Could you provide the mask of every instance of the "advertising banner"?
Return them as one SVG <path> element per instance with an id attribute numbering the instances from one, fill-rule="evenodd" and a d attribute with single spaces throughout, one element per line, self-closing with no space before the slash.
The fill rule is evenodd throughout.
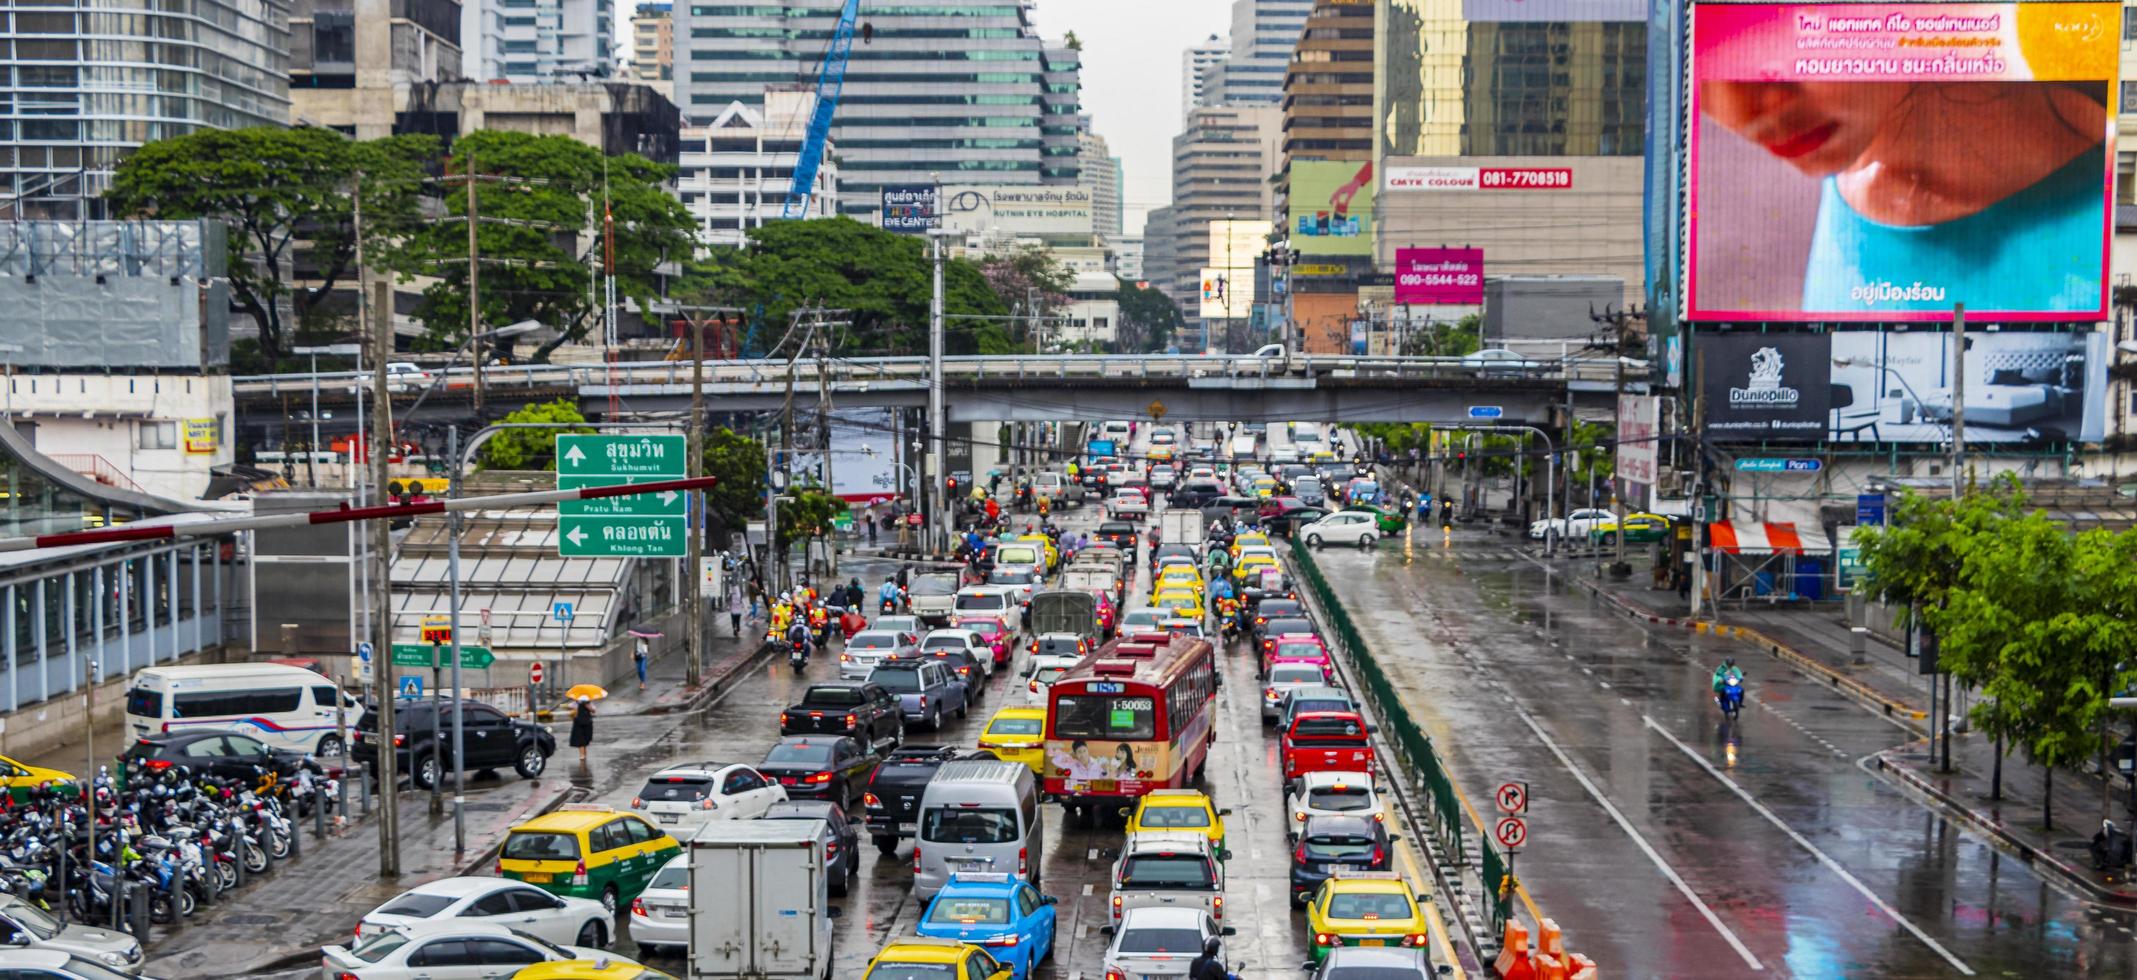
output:
<path id="1" fill-rule="evenodd" d="M 1702 4 L 1693 14 L 1687 314 L 1694 319 L 1882 322 L 1948 320 L 1956 303 L 1982 321 L 2088 321 L 2105 319 L 2121 4 L 2101 2 L 2014 3 Z"/>
<path id="2" fill-rule="evenodd" d="M 1638 22 L 1647 19 L 1648 12 L 1646 0 L 1462 0 L 1462 19 L 1474 22 Z"/>
<path id="3" fill-rule="evenodd" d="M 1621 478 L 1632 483 L 1652 487 L 1657 479 L 1659 448 L 1659 398 L 1655 396 L 1621 396 L 1618 403 L 1615 472 Z"/>
<path id="4" fill-rule="evenodd" d="M 1387 169 L 1384 179 L 1385 190 L 1394 191 L 1479 191 L 1566 190 L 1573 188 L 1573 169 L 1569 167 L 1392 167 Z"/>
<path id="5" fill-rule="evenodd" d="M 1089 192 L 1076 186 L 992 185 L 945 185 L 941 190 L 939 217 L 942 227 L 962 233 L 996 232 L 1013 236 L 1077 238 L 1093 235 L 1092 201 Z"/>
<path id="6" fill-rule="evenodd" d="M 934 185 L 898 185 L 884 187 L 881 191 L 880 223 L 883 229 L 901 233 L 922 234 L 937 226 L 939 218 L 939 189 Z"/>
<path id="7" fill-rule="evenodd" d="M 1208 264 L 1214 268 L 1249 271 L 1256 267 L 1258 257 L 1268 249 L 1273 224 L 1266 220 L 1220 219 L 1207 222 Z"/>
<path id="8" fill-rule="evenodd" d="M 1701 333 L 1697 339 L 1708 429 L 1719 438 L 1776 441 L 1948 443 L 1951 437 L 1953 386 L 1952 333 L 1870 330 L 1824 333 Z M 2108 336 L 2097 331 L 2005 331 L 1969 333 L 1965 358 L 1965 438 L 1969 445 L 2099 441 L 2106 429 Z"/>
<path id="9" fill-rule="evenodd" d="M 1484 300 L 1484 261 L 1482 248 L 1397 248 L 1396 253 L 1394 301 L 1399 304 L 1480 305 Z"/>
<path id="10" fill-rule="evenodd" d="M 1296 161 L 1291 164 L 1288 209 L 1288 228 L 1292 247 L 1303 255 L 1318 256 L 1350 255 L 1363 256 L 1371 255 L 1374 185 L 1371 162 Z"/>
<path id="11" fill-rule="evenodd" d="M 1253 272 L 1249 270 L 1214 268 L 1205 267 L 1201 270 L 1199 316 L 1205 319 L 1229 319 L 1246 317 L 1251 312 Z"/>
<path id="12" fill-rule="evenodd" d="M 196 418 L 183 420 L 184 451 L 189 454 L 214 454 L 219 447 L 219 438 L 220 426 L 216 418 Z"/>

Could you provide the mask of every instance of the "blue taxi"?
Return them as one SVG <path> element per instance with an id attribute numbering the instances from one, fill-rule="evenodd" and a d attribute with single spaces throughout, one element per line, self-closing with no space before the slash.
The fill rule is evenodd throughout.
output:
<path id="1" fill-rule="evenodd" d="M 1003 965 L 1012 969 L 1016 980 L 1030 980 L 1038 963 L 1053 958 L 1057 919 L 1056 898 L 1039 894 L 1031 884 L 1005 873 L 959 873 L 951 874 L 940 892 L 932 899 L 916 930 L 920 936 L 956 940 L 983 947 Z"/>

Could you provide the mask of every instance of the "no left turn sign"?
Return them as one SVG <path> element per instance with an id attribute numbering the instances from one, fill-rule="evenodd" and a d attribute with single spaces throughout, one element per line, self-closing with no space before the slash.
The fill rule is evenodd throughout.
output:
<path id="1" fill-rule="evenodd" d="M 1524 845 L 1527 833 L 1525 823 L 1520 817 L 1508 816 L 1503 818 L 1495 825 L 1494 832 L 1495 839 L 1504 847 L 1516 848 Z"/>

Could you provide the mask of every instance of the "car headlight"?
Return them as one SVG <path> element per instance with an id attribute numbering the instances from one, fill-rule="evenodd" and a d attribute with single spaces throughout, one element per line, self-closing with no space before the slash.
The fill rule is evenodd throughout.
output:
<path id="1" fill-rule="evenodd" d="M 120 953 L 114 952 L 102 952 L 97 954 L 98 958 L 109 965 L 122 967 L 128 965 L 128 958 Z"/>

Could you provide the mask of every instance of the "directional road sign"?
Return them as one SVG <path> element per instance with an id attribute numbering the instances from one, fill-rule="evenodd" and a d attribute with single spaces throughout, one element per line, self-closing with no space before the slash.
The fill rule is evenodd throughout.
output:
<path id="1" fill-rule="evenodd" d="M 1518 848 L 1525 844 L 1527 834 L 1525 823 L 1520 817 L 1508 816 L 1498 821 L 1494 829 L 1495 839 L 1503 846 L 1510 848 Z"/>
<path id="2" fill-rule="evenodd" d="M 371 643 L 367 642 L 360 642 L 357 646 L 357 654 L 359 661 L 368 664 L 371 660 L 373 655 L 374 649 Z"/>
<path id="3" fill-rule="evenodd" d="M 565 557 L 680 557 L 685 554 L 688 530 L 688 495 L 672 491 L 560 502 L 558 552 Z M 662 434 L 602 435 L 561 434 L 555 439 L 559 490 L 568 490 L 677 479 L 688 474 L 687 445 L 685 436 Z"/>
<path id="4" fill-rule="evenodd" d="M 1504 416 L 1503 406 L 1491 405 L 1476 405 L 1468 407 L 1468 417 L 1472 419 L 1498 419 Z"/>
<path id="5" fill-rule="evenodd" d="M 425 644 L 396 643 L 391 646 L 391 663 L 398 667 L 432 668 L 438 666 L 449 666 L 450 646 Z M 495 659 L 493 651 L 487 647 L 472 645 L 461 645 L 460 665 L 467 669 L 486 669 L 493 664 Z M 439 651 L 434 662 L 434 650 Z"/>
<path id="6" fill-rule="evenodd" d="M 1501 811 L 1510 815 L 1520 814 L 1526 810 L 1528 799 L 1528 791 L 1525 783 L 1508 782 L 1500 785 L 1495 792 L 1495 802 Z"/>

